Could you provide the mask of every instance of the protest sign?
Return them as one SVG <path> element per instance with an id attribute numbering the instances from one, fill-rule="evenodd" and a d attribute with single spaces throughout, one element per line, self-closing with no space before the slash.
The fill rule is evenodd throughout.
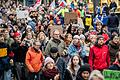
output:
<path id="1" fill-rule="evenodd" d="M 105 80 L 120 80 L 120 71 L 112 70 L 105 70 L 104 69 L 103 74 L 105 78 Z"/>
<path id="2" fill-rule="evenodd" d="M 66 24 L 73 23 L 77 23 L 77 19 L 78 17 L 77 13 L 73 12 L 65 12 L 64 23 L 64 24 L 68 25 Z"/>
<path id="3" fill-rule="evenodd" d="M 20 10 L 16 12 L 17 16 L 17 19 L 28 18 L 29 14 L 28 10 L 25 10 L 23 11 Z"/>
<path id="4" fill-rule="evenodd" d="M 54 29 L 55 30 L 59 30 L 60 34 L 63 34 L 63 30 L 62 25 L 54 25 L 50 27 L 50 35 L 52 38 L 53 34 Z"/>

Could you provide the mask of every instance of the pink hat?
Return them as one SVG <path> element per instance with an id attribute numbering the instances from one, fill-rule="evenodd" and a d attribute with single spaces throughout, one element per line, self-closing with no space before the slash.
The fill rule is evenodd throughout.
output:
<path id="1" fill-rule="evenodd" d="M 44 66 L 45 66 L 50 62 L 55 63 L 53 59 L 51 57 L 47 57 L 45 60 Z"/>

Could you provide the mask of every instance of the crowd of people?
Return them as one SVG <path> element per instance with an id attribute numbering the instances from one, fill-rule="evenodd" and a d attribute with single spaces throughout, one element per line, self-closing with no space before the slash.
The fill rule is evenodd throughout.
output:
<path id="1" fill-rule="evenodd" d="M 94 17 L 88 10 L 87 3 L 83 3 L 82 0 L 79 0 L 77 3 L 71 2 L 71 5 L 61 4 L 60 6 L 58 1 L 55 5 L 57 6 L 52 6 L 50 2 L 46 5 L 42 4 L 36 8 L 34 6 L 30 7 L 26 7 L 19 3 L 14 1 L 8 0 L 7 2 L 3 1 L 2 3 L 0 0 L 0 80 L 105 80 L 105 79 L 102 73 L 105 69 L 112 70 L 116 70 L 120 71 L 120 36 L 118 27 L 119 25 L 119 20 L 115 12 L 117 8 L 116 3 L 112 0 L 110 7 L 106 4 L 103 5 L 102 10 L 102 15 L 98 6 L 96 9 L 96 13 Z M 68 24 L 64 24 L 65 12 L 73 12 L 77 14 L 79 19 L 82 21 L 79 23 L 72 21 Z M 29 17 L 25 18 L 19 19 L 17 17 L 16 11 L 21 10 L 29 10 Z M 58 27 L 60 26 L 62 27 L 62 32 Z M 81 22 L 85 25 L 80 25 Z"/>

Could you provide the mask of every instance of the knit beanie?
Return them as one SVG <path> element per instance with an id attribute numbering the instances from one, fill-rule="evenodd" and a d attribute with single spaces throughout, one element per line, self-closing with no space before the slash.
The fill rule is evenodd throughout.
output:
<path id="1" fill-rule="evenodd" d="M 85 64 L 81 66 L 79 70 L 81 74 L 83 71 L 88 71 L 90 73 L 91 72 L 90 67 L 90 65 L 89 64 Z"/>
<path id="2" fill-rule="evenodd" d="M 50 50 L 50 53 L 57 53 L 58 52 L 58 48 L 54 47 L 53 46 Z"/>
<path id="3" fill-rule="evenodd" d="M 53 59 L 51 57 L 47 57 L 45 60 L 44 66 L 45 66 L 50 62 L 55 63 Z"/>
<path id="4" fill-rule="evenodd" d="M 100 40 L 98 39 L 103 38 L 103 39 L 105 38 L 101 35 L 98 35 L 97 40 Z"/>
<path id="5" fill-rule="evenodd" d="M 80 36 L 80 39 L 85 39 L 85 37 L 82 33 Z"/>

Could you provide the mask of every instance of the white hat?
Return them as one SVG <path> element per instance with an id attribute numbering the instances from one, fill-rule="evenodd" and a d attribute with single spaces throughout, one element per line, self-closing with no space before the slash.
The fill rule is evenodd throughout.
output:
<path id="1" fill-rule="evenodd" d="M 80 36 L 76 35 L 72 38 L 74 39 L 77 38 L 75 39 L 80 39 Z"/>
<path id="2" fill-rule="evenodd" d="M 85 37 L 82 33 L 80 36 L 80 39 L 85 39 Z"/>
<path id="3" fill-rule="evenodd" d="M 45 60 L 44 66 L 45 66 L 50 62 L 55 63 L 53 59 L 51 57 L 47 57 Z"/>
<path id="4" fill-rule="evenodd" d="M 28 28 L 32 29 L 33 28 L 29 25 L 27 25 L 26 29 L 28 29 Z"/>

